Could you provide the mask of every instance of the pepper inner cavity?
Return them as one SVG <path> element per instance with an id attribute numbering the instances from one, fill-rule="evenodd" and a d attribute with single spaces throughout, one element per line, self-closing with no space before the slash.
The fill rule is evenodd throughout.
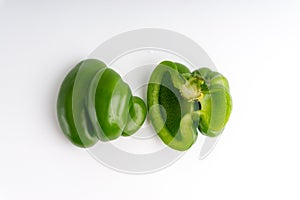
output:
<path id="1" fill-rule="evenodd" d="M 160 109 L 162 117 L 165 122 L 166 127 L 170 130 L 171 134 L 175 137 L 178 132 L 182 115 L 181 110 L 180 101 L 179 103 L 180 98 L 182 99 L 181 95 L 178 89 L 173 86 L 170 74 L 166 72 L 163 76 L 160 88 L 159 97 L 159 101 L 160 105 L 164 108 Z"/>
<path id="2" fill-rule="evenodd" d="M 197 100 L 199 101 L 203 98 L 202 87 L 203 83 L 204 85 L 204 81 L 199 75 L 195 74 L 191 74 L 187 73 L 188 74 L 183 74 L 183 76 L 186 80 L 185 84 L 180 88 L 180 93 L 183 98 L 190 102 Z"/>

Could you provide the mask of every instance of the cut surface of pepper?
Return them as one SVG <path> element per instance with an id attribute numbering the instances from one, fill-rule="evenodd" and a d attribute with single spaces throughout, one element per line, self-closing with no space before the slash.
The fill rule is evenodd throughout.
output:
<path id="1" fill-rule="evenodd" d="M 184 65 L 170 61 L 163 61 L 155 68 L 151 75 L 148 86 L 147 95 L 147 102 L 150 120 L 154 129 L 165 144 L 176 150 L 183 151 L 187 150 L 193 145 L 197 138 L 198 133 L 197 128 L 204 135 L 211 137 L 215 137 L 221 134 L 230 116 L 232 105 L 228 82 L 226 78 L 220 73 L 212 71 L 207 68 L 201 68 L 192 72 Z"/>

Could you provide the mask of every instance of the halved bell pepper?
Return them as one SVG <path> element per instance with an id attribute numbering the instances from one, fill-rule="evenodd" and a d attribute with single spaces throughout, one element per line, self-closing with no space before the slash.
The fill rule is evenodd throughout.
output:
<path id="1" fill-rule="evenodd" d="M 184 151 L 188 149 L 193 145 L 197 138 L 198 133 L 197 128 L 202 134 L 210 137 L 214 137 L 221 134 L 229 118 L 232 107 L 232 102 L 227 79 L 222 75 L 207 68 L 201 68 L 191 73 L 187 67 L 179 63 L 175 63 L 170 61 L 163 61 L 155 68 L 151 75 L 148 86 L 147 95 L 147 101 L 150 120 L 155 130 L 164 143 L 172 148 L 180 151 Z"/>
<path id="2" fill-rule="evenodd" d="M 68 74 L 63 81 L 58 95 L 57 104 L 57 114 L 60 126 L 63 132 L 72 143 L 80 147 L 89 147 L 94 145 L 99 140 L 106 141 L 115 139 L 122 135 L 127 136 L 136 132 L 142 125 L 145 119 L 147 111 L 144 101 L 140 98 L 132 95 L 130 88 L 121 78 L 118 73 L 111 69 L 106 67 L 104 63 L 95 59 L 87 59 L 76 65 Z"/>

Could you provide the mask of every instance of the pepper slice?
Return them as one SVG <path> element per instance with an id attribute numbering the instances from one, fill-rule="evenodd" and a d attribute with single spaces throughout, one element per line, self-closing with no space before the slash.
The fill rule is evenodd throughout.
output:
<path id="1" fill-rule="evenodd" d="M 229 87 L 227 79 L 218 72 L 214 72 L 207 68 L 198 69 L 191 73 L 188 68 L 181 64 L 168 61 L 163 61 L 155 68 L 151 75 L 148 86 L 147 95 L 147 101 L 150 120 L 155 130 L 164 143 L 172 148 L 180 151 L 184 151 L 188 149 L 193 145 L 197 138 L 198 132 L 197 127 L 202 134 L 212 137 L 218 136 L 222 131 L 229 118 L 231 110 L 231 99 L 229 91 Z"/>
<path id="2" fill-rule="evenodd" d="M 92 81 L 90 92 L 89 96 L 91 97 L 88 103 L 88 109 L 96 131 L 99 139 L 103 141 L 113 140 L 121 136 L 128 136 L 133 134 L 141 127 L 145 120 L 146 116 L 147 110 L 146 106 L 144 102 L 141 98 L 136 96 L 132 96 L 132 94 L 128 84 L 123 81 L 118 73 L 111 69 L 107 68 L 106 69 L 97 73 Z"/>
<path id="3" fill-rule="evenodd" d="M 87 93 L 91 80 L 96 73 L 106 67 L 104 63 L 100 61 L 92 59 L 82 61 L 75 66 L 67 75 L 63 81 L 59 91 L 57 102 L 57 114 L 59 123 L 61 128 L 63 132 L 71 142 L 77 146 L 82 147 L 89 147 L 94 145 L 98 140 L 96 133 L 91 123 L 91 120 L 84 104 L 87 99 Z"/>
<path id="4" fill-rule="evenodd" d="M 145 119 L 147 111 L 144 101 L 138 97 L 133 97 L 129 87 L 115 71 L 106 67 L 104 63 L 95 59 L 89 59 L 81 62 L 74 67 L 66 76 L 60 88 L 57 101 L 57 115 L 60 126 L 63 132 L 72 143 L 80 147 L 92 147 L 99 139 L 105 141 L 116 139 L 122 134 L 126 136 L 135 133 L 142 125 Z"/>

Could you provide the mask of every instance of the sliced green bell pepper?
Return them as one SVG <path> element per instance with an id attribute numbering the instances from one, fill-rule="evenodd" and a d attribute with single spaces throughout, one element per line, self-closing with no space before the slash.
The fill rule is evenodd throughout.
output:
<path id="1" fill-rule="evenodd" d="M 202 134 L 210 137 L 214 137 L 221 134 L 230 116 L 232 105 L 228 82 L 226 78 L 218 72 L 214 72 L 207 68 L 198 69 L 191 73 L 188 68 L 181 64 L 168 61 L 164 61 L 157 66 L 152 73 L 149 81 L 147 93 L 147 101 L 150 120 L 155 130 L 164 143 L 172 148 L 180 151 L 184 151 L 188 149 L 193 145 L 197 138 L 198 133 L 197 128 Z"/>
<path id="2" fill-rule="evenodd" d="M 80 147 L 89 147 L 94 145 L 99 140 L 106 141 L 115 139 L 122 135 L 127 136 L 136 132 L 142 125 L 145 119 L 147 111 L 144 101 L 140 98 L 132 95 L 130 88 L 121 78 L 118 73 L 109 68 L 101 61 L 94 59 L 89 59 L 81 62 L 72 69 L 65 78 L 59 91 L 57 102 L 57 115 L 60 126 L 63 132 L 72 143 Z"/>
<path id="3" fill-rule="evenodd" d="M 117 138 L 121 135 L 123 136 L 127 136 L 131 135 L 137 131 L 144 122 L 146 116 L 147 110 L 146 106 L 143 100 L 139 97 L 133 96 L 129 87 L 121 78 L 118 73 L 117 73 L 111 69 L 107 68 L 106 69 L 98 72 L 93 79 L 90 89 L 90 96 L 92 97 L 88 103 L 88 110 L 92 119 L 96 129 L 97 135 L 100 140 L 105 141 L 112 140 Z"/>

